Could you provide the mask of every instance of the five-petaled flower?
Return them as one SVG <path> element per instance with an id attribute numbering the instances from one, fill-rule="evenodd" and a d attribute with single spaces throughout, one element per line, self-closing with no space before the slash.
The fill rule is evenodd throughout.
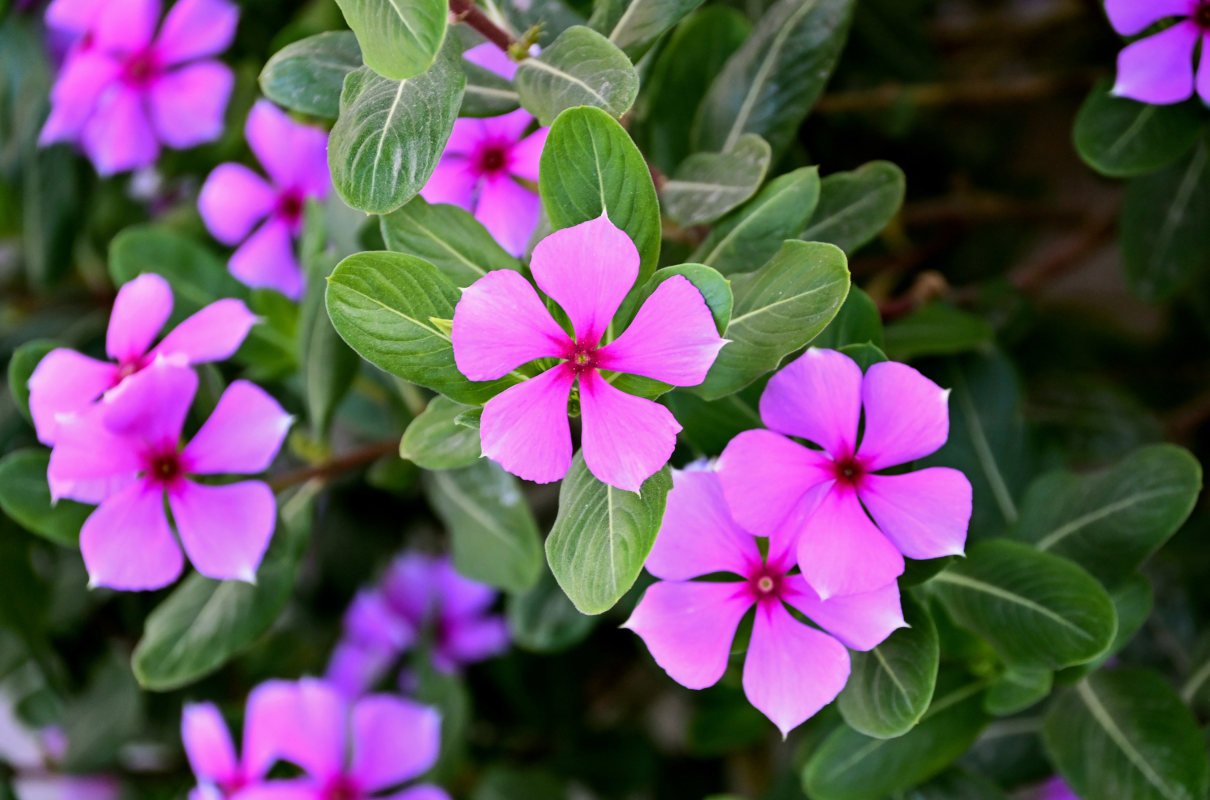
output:
<path id="1" fill-rule="evenodd" d="M 763 531 L 788 523 L 797 533 L 797 560 L 806 578 L 823 598 L 871 591 L 890 582 L 904 571 L 904 556 L 921 560 L 962 553 L 972 506 L 971 484 L 960 471 L 939 466 L 892 476 L 876 473 L 929 455 L 944 444 L 948 435 L 948 393 L 911 367 L 895 362 L 874 363 L 865 375 L 853 360 L 839 352 L 813 348 L 772 376 L 760 400 L 760 417 L 771 430 L 744 431 L 729 443 L 719 459 L 719 475 L 735 518 L 747 530 Z M 793 441 L 791 435 L 821 446 L 822 452 Z M 864 408 L 864 425 L 860 445 L 857 441 Z"/>
<path id="2" fill-rule="evenodd" d="M 252 581 L 276 524 L 276 505 L 272 490 L 264 482 L 251 480 L 219 485 L 199 484 L 189 476 L 260 473 L 267 468 L 279 450 L 292 419 L 271 396 L 251 383 L 236 380 L 226 389 L 208 420 L 182 450 L 179 445 L 185 418 L 197 391 L 198 379 L 193 370 L 162 358 L 127 380 L 88 411 L 62 421 L 47 473 L 53 497 L 100 504 L 83 525 L 79 541 L 91 584 L 126 590 L 160 589 L 177 578 L 183 567 L 181 547 L 173 537 L 164 503 L 165 494 L 180 541 L 197 571 L 210 578 Z"/>
<path id="3" fill-rule="evenodd" d="M 677 386 L 693 386 L 703 381 L 724 341 L 700 292 L 684 276 L 673 276 L 659 284 L 637 312 L 626 330 L 606 345 L 602 343 L 623 300 L 639 275 L 640 257 L 631 239 L 603 216 L 551 234 L 535 247 L 530 267 L 537 285 L 569 317 L 574 337 L 556 322 L 531 284 L 513 270 L 493 270 L 465 290 L 455 310 L 451 333 L 457 368 L 472 381 L 500 379 L 521 365 L 544 357 L 561 360 L 555 367 L 509 388 L 485 403 L 480 428 L 483 454 L 522 478 L 541 483 L 562 479 L 571 464 L 572 447 L 567 408 L 573 385 L 578 382 L 584 461 L 599 480 L 628 491 L 638 491 L 644 481 L 664 465 L 672 453 L 680 426 L 665 406 L 618 390 L 602 376 L 603 371 L 635 374 Z"/>
<path id="4" fill-rule="evenodd" d="M 195 364 L 226 359 L 236 351 L 257 319 L 241 300 L 227 298 L 210 304 L 183 321 L 152 349 L 151 344 L 170 316 L 173 305 L 172 289 L 162 277 L 150 273 L 139 276 L 124 285 L 117 294 L 107 331 L 106 352 L 117 364 L 98 361 L 66 348 L 55 349 L 40 361 L 29 381 L 31 414 L 39 440 L 48 446 L 55 443 L 59 421 L 89 408 L 97 398 L 161 357 L 177 362 Z"/>
<path id="5" fill-rule="evenodd" d="M 51 94 L 52 110 L 38 140 L 42 144 L 64 141 L 78 142 L 102 176 L 153 164 L 162 144 L 179 150 L 217 139 L 223 130 L 223 117 L 234 82 L 232 70 L 212 57 L 226 49 L 233 40 L 239 9 L 227 0 L 178 0 L 156 32 L 161 10 L 160 0 L 114 0 L 103 3 L 56 4 L 50 17 L 57 26 L 83 31 L 65 62 Z"/>
<path id="6" fill-rule="evenodd" d="M 1170 20 L 1175 23 L 1161 31 L 1129 44 L 1119 55 L 1113 94 L 1152 104 L 1171 104 L 1186 100 L 1196 92 L 1204 102 L 1210 103 L 1210 0 L 1106 0 L 1106 12 L 1114 29 L 1124 36 L 1135 36 L 1160 20 Z M 1195 73 L 1194 56 L 1199 40 L 1201 44 L 1200 62 Z"/>
<path id="7" fill-rule="evenodd" d="M 749 701 L 786 734 L 834 699 L 848 680 L 850 665 L 847 647 L 868 651 L 904 624 L 897 584 L 893 581 L 872 591 L 823 601 L 801 573 L 792 574 L 794 535 L 790 528 L 772 528 L 765 557 L 756 538 L 733 520 L 716 473 L 709 471 L 675 471 L 664 520 L 646 564 L 647 570 L 662 580 L 649 587 L 625 625 L 643 638 L 656 662 L 676 681 L 693 690 L 716 684 L 725 671 L 737 628 L 748 610 L 756 609 L 741 681 Z M 797 621 L 787 609 L 787 604 L 817 623 L 826 633 Z M 728 580 L 693 580 L 726 572 Z"/>
<path id="8" fill-rule="evenodd" d="M 248 286 L 273 288 L 296 300 L 303 291 L 303 274 L 293 245 L 301 230 L 307 200 L 323 200 L 329 192 L 331 184 L 326 152 L 328 135 L 322 130 L 295 122 L 266 100 L 256 102 L 248 117 L 245 132 L 248 143 L 269 176 L 268 181 L 242 164 L 224 163 L 215 168 L 206 179 L 199 196 L 199 211 L 209 231 L 224 245 L 239 245 L 228 263 L 231 273 Z"/>

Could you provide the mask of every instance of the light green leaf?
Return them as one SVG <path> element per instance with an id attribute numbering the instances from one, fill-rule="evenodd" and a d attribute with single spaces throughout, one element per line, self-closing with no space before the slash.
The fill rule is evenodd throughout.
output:
<path id="1" fill-rule="evenodd" d="M 661 197 L 664 210 L 675 221 L 685 226 L 707 223 L 719 218 L 751 197 L 763 180 L 768 167 L 771 154 L 768 144 L 756 134 L 744 134 L 726 151 L 719 153 L 696 153 L 685 160 L 662 186 Z"/>
<path id="2" fill-rule="evenodd" d="M 311 115 L 333 119 L 337 117 L 340 109 L 339 102 L 343 84 L 347 75 L 363 66 L 361 52 L 354 34 L 348 31 L 330 31 L 315 35 L 287 45 L 272 56 L 261 71 L 259 82 L 261 90 L 270 100 L 289 109 Z"/>
<path id="3" fill-rule="evenodd" d="M 633 60 L 637 61 L 661 35 L 701 4 L 703 0 L 596 0 L 589 26 L 606 35 L 611 42 L 621 49 Z"/>
<path id="4" fill-rule="evenodd" d="M 836 245 L 850 255 L 878 235 L 897 214 L 903 203 L 906 180 L 901 168 L 889 162 L 874 161 L 850 172 L 835 173 L 823 178 L 819 202 L 812 217 L 799 237 L 808 241 L 825 241 Z"/>
<path id="5" fill-rule="evenodd" d="M 514 81 L 522 106 L 532 113 L 542 125 L 550 125 L 565 110 L 581 106 L 598 107 L 613 117 L 619 117 L 629 109 L 637 96 L 639 83 L 638 75 L 627 56 L 607 39 L 591 29 L 583 26 L 573 26 L 565 31 L 537 57 L 529 58 L 519 64 Z"/>
<path id="6" fill-rule="evenodd" d="M 445 39 L 449 10 L 446 0 L 337 0 L 346 21 L 357 37 L 367 66 L 386 79 L 400 81 L 424 73 L 435 61 Z"/>
<path id="7" fill-rule="evenodd" d="M 430 204 L 418 195 L 399 209 L 381 217 L 381 231 L 387 247 L 391 250 L 416 256 L 431 263 L 456 286 L 467 287 L 490 270 L 504 268 L 521 270 L 521 263 L 505 251 L 473 216 L 460 207 L 448 204 Z"/>
<path id="8" fill-rule="evenodd" d="M 0 509 L 24 528 L 58 544 L 70 547 L 77 547 L 80 529 L 95 507 L 68 500 L 52 503 L 47 477 L 50 451 L 32 448 L 11 452 L 0 460 Z"/>
<path id="9" fill-rule="evenodd" d="M 543 566 L 538 582 L 526 592 L 509 596 L 506 602 L 506 614 L 513 643 L 523 649 L 541 653 L 554 653 L 564 651 L 586 638 L 594 626 L 595 618 L 580 613 L 560 588 L 552 573 Z"/>
<path id="10" fill-rule="evenodd" d="M 1192 148 L 1203 128 L 1203 111 L 1196 101 L 1172 105 L 1153 105 L 1111 95 L 1111 82 L 1104 80 L 1095 86 L 1081 107 L 1075 121 L 1074 138 L 1076 148 L 1084 162 L 1105 176 L 1128 177 L 1150 173 L 1178 159 Z"/>
<path id="11" fill-rule="evenodd" d="M 424 411 L 409 424 L 405 431 L 400 444 L 400 457 L 412 461 L 423 469 L 432 470 L 445 470 L 466 467 L 476 462 L 481 457 L 480 432 L 476 429 L 457 424 L 457 418 L 472 408 L 452 401 L 444 397 L 438 396 L 430 400 Z"/>

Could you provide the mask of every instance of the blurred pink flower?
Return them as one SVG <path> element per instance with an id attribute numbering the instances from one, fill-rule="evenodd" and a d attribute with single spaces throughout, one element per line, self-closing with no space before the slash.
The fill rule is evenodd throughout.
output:
<path id="1" fill-rule="evenodd" d="M 1210 0 L 1106 0 L 1105 8 L 1111 24 L 1118 33 L 1124 36 L 1133 36 L 1162 20 L 1173 22 L 1172 26 L 1127 45 L 1118 56 L 1117 79 L 1112 91 L 1117 95 L 1152 104 L 1172 104 L 1188 99 L 1196 91 L 1205 103 L 1210 103 Z M 1202 44 L 1200 58 L 1195 75 L 1194 56 L 1199 40 Z"/>

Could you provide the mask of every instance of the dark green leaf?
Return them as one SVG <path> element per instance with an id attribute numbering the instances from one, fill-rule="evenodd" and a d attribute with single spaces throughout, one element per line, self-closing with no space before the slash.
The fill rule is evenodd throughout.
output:
<path id="1" fill-rule="evenodd" d="M 533 769 L 522 770 L 498 766 L 489 768 L 472 793 L 471 800 L 566 800 L 568 793 L 566 787 L 551 774 Z"/>
<path id="2" fill-rule="evenodd" d="M 922 356 L 949 355 L 975 350 L 993 340 L 994 332 L 990 323 L 983 318 L 939 302 L 933 302 L 886 326 L 884 334 L 885 349 L 889 357 L 898 361 L 908 361 Z"/>
<path id="3" fill-rule="evenodd" d="M 999 787 L 983 776 L 958 768 L 954 768 L 946 771 L 929 782 L 908 791 L 903 796 L 903 800 L 1006 800 L 1007 796 Z"/>
<path id="4" fill-rule="evenodd" d="M 703 0 L 603 0 L 596 0 L 589 25 L 603 34 L 633 60 L 638 60 L 656 39 L 701 4 Z"/>
<path id="5" fill-rule="evenodd" d="M 307 289 L 300 312 L 299 333 L 300 365 L 304 399 L 313 431 L 319 438 L 325 438 L 337 406 L 351 388 L 361 362 L 357 354 L 347 346 L 337 333 L 325 309 L 325 286 L 318 280 L 313 280 Z"/>
<path id="6" fill-rule="evenodd" d="M 112 768 L 122 747 L 140 731 L 144 724 L 145 699 L 122 659 L 115 653 L 109 653 L 96 666 L 83 693 L 71 699 L 64 707 L 62 731 L 68 748 L 60 760 L 64 770 L 87 772 Z"/>
<path id="7" fill-rule="evenodd" d="M 35 340 L 22 345 L 15 350 L 10 358 L 7 370 L 8 385 L 18 410 L 26 420 L 32 423 L 32 418 L 29 411 L 29 391 L 28 382 L 37 366 L 46 355 L 57 347 L 56 343 L 45 340 Z"/>
<path id="8" fill-rule="evenodd" d="M 394 82 L 425 73 L 435 61 L 445 39 L 449 10 L 446 0 L 336 0 L 347 22 L 360 44 L 366 65 L 382 76 Z"/>
<path id="9" fill-rule="evenodd" d="M 519 64 L 514 81 L 522 106 L 532 113 L 542 125 L 550 125 L 565 110 L 581 106 L 589 106 L 602 109 L 614 118 L 619 117 L 629 109 L 637 96 L 639 83 L 638 75 L 626 54 L 602 35 L 585 26 L 573 26 L 565 31 L 537 57 L 529 58 Z"/>
<path id="10" fill-rule="evenodd" d="M 823 178 L 819 201 L 814 213 L 799 237 L 809 241 L 822 241 L 834 244 L 850 255 L 880 233 L 899 211 L 904 199 L 906 179 L 901 169 L 890 162 L 874 161 L 850 172 L 836 173 Z"/>
<path id="11" fill-rule="evenodd" d="M 289 109 L 311 115 L 333 119 L 339 115 L 342 86 L 347 75 L 363 66 L 361 52 L 354 34 L 348 31 L 331 31 L 318 34 L 287 45 L 272 56 L 261 71 L 259 82 L 261 90 L 270 100 Z"/>
<path id="12" fill-rule="evenodd" d="M 462 117 L 487 117 L 500 115 L 517 109 L 520 101 L 517 91 L 510 81 L 487 69 L 464 59 L 462 65 L 466 78 L 466 85 L 459 114 Z"/>
<path id="13" fill-rule="evenodd" d="M 1053 687 L 1054 675 L 1051 671 L 1043 669 L 1030 669 L 1009 667 L 990 685 L 984 699 L 984 707 L 987 712 L 995 716 L 1006 716 L 1020 712 L 1038 703 L 1049 695 Z"/>
<path id="14" fill-rule="evenodd" d="M 525 593 L 509 595 L 506 606 L 507 619 L 513 643 L 521 648 L 540 653 L 553 653 L 565 650 L 582 641 L 591 631 L 594 625 L 594 618 L 580 613 L 560 588 L 552 573 L 543 566 L 537 583 Z"/>
<path id="15" fill-rule="evenodd" d="M 400 446 L 400 457 L 412 461 L 423 469 L 434 470 L 455 469 L 471 465 L 481 457 L 480 435 L 477 429 L 457 424 L 457 418 L 472 408 L 439 396 L 430 400 L 424 411 L 409 424 L 403 435 Z"/>
<path id="16" fill-rule="evenodd" d="M 744 134 L 727 150 L 717 153 L 696 153 L 688 157 L 661 187 L 661 198 L 664 210 L 675 221 L 685 226 L 707 223 L 719 218 L 751 197 L 763 180 L 768 167 L 771 154 L 768 144 L 756 134 Z"/>
<path id="17" fill-rule="evenodd" d="M 490 270 L 502 268 L 521 270 L 520 262 L 506 252 L 474 217 L 462 208 L 448 204 L 430 204 L 417 195 L 405 205 L 381 218 L 381 231 L 387 247 L 391 250 L 416 256 L 430 262 L 457 286 L 466 287 Z"/>
<path id="18" fill-rule="evenodd" d="M 78 206 L 81 194 L 77 169 L 77 158 L 70 148 L 63 146 L 40 147 L 30 155 L 24 166 L 24 204 L 21 221 L 24 249 L 22 255 L 31 285 L 45 287 L 58 280 L 72 266 L 72 249 L 78 228 Z"/>
<path id="19" fill-rule="evenodd" d="M 814 346 L 832 349 L 839 349 L 849 345 L 869 342 L 881 348 L 883 342 L 883 331 L 880 313 L 877 306 L 865 291 L 853 285 L 836 317 L 813 342 Z"/>
<path id="20" fill-rule="evenodd" d="M 93 507 L 68 500 L 52 503 L 47 477 L 49 451 L 41 449 L 26 449 L 10 453 L 0 460 L 0 506 L 7 515 L 28 530 L 63 546 L 76 547 L 80 530 L 85 520 L 93 512 Z"/>
<path id="21" fill-rule="evenodd" d="M 1153 105 L 1111 95 L 1111 83 L 1105 79 L 1094 88 L 1080 109 L 1075 122 L 1074 137 L 1076 149 L 1087 164 L 1102 174 L 1113 177 L 1129 177 L 1152 172 L 1181 157 L 1193 146 L 1202 130 L 1203 110 L 1193 101 L 1175 105 Z"/>

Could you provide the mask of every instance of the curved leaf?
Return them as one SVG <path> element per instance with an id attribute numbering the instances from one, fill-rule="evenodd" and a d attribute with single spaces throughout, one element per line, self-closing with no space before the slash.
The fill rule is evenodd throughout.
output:
<path id="1" fill-rule="evenodd" d="M 52 501 L 47 480 L 49 450 L 31 448 L 8 453 L 0 462 L 0 509 L 24 528 L 60 545 L 76 548 L 83 523 L 95 508 L 69 500 Z"/>
<path id="2" fill-rule="evenodd" d="M 616 118 L 625 113 L 636 100 L 639 84 L 638 75 L 627 56 L 605 37 L 588 27 L 574 26 L 565 31 L 537 57 L 529 58 L 519 64 L 514 81 L 522 106 L 532 113 L 542 125 L 549 125 L 565 110 L 580 106 L 598 107 Z"/>
<path id="3" fill-rule="evenodd" d="M 339 115 L 339 102 L 343 84 L 347 75 L 363 66 L 360 48 L 353 33 L 346 31 L 331 31 L 318 34 L 287 45 L 272 56 L 262 69 L 259 79 L 261 90 L 270 100 L 289 109 L 312 115 L 334 119 Z"/>
<path id="4" fill-rule="evenodd" d="M 1196 101 L 1166 106 L 1148 104 L 1112 95 L 1110 81 L 1099 82 L 1079 109 L 1074 128 L 1074 141 L 1081 158 L 1091 167 L 1107 177 L 1127 177 L 1149 173 L 1178 159 L 1193 146 L 1202 130 L 1203 114 Z"/>
<path id="5" fill-rule="evenodd" d="M 906 180 L 903 172 L 897 165 L 884 161 L 873 161 L 849 172 L 835 173 L 824 178 L 822 182 L 819 201 L 812 216 L 799 237 L 805 240 L 830 242 L 851 254 L 878 235 L 896 215 L 902 205 L 906 188 Z"/>
<path id="6" fill-rule="evenodd" d="M 696 153 L 685 160 L 662 186 L 660 194 L 664 209 L 671 218 L 683 225 L 703 224 L 715 220 L 750 198 L 763 180 L 768 167 L 771 154 L 768 144 L 756 134 L 745 134 L 729 149 L 720 153 Z"/>
<path id="7" fill-rule="evenodd" d="M 466 287 L 493 269 L 506 268 L 520 271 L 521 263 L 502 248 L 472 215 L 460 207 L 448 204 L 430 204 L 418 195 L 401 208 L 381 217 L 381 233 L 388 249 L 416 256 L 430 262 L 457 286 Z"/>
<path id="8" fill-rule="evenodd" d="M 431 400 L 422 413 L 415 417 L 405 430 L 400 445 L 399 455 L 426 470 L 442 470 L 466 467 L 476 462 L 481 456 L 480 433 L 478 429 L 465 426 L 457 423 L 457 418 L 474 407 L 463 405 L 438 395 Z"/>
<path id="9" fill-rule="evenodd" d="M 381 76 L 394 81 L 410 78 L 428 70 L 437 57 L 445 38 L 449 14 L 447 0 L 336 0 L 346 21 L 355 34 L 363 52 L 365 64 Z"/>

